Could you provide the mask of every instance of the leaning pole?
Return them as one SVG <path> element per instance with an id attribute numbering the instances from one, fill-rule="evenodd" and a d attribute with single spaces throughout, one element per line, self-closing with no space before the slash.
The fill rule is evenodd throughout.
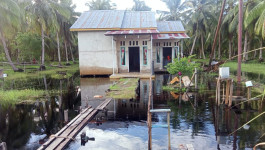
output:
<path id="1" fill-rule="evenodd" d="M 238 61 L 237 76 L 237 82 L 241 82 L 241 59 L 242 55 L 241 57 L 242 49 L 242 30 L 243 14 L 243 0 L 239 0 L 239 16 L 238 14 L 239 18 L 238 31 Z"/>

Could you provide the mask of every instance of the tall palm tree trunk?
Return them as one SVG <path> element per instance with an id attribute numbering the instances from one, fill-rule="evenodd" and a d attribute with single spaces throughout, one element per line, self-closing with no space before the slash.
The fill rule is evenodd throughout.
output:
<path id="1" fill-rule="evenodd" d="M 232 36 L 229 35 L 229 40 L 228 38 L 229 42 L 229 59 L 231 59 L 232 55 Z"/>
<path id="2" fill-rule="evenodd" d="M 244 53 L 243 56 L 243 62 L 246 62 L 247 60 L 246 56 L 247 56 L 246 52 L 247 54 L 248 42 L 248 31 L 245 32 L 244 46 L 243 53 Z"/>
<path id="3" fill-rule="evenodd" d="M 4 38 L 2 30 L 0 27 L 0 38 L 2 42 L 5 54 L 8 61 L 14 72 L 15 71 L 23 71 L 19 69 L 13 64 L 13 63 L 9 54 L 9 51 L 7 47 L 5 37 Z"/>
<path id="4" fill-rule="evenodd" d="M 243 19 L 243 0 L 239 0 L 239 10 L 238 15 L 239 13 L 238 18 L 239 16 L 238 31 L 238 60 L 237 75 L 237 82 L 240 83 L 241 81 L 241 62 L 242 46 L 242 35 Z"/>
<path id="5" fill-rule="evenodd" d="M 203 58 L 204 59 L 205 59 L 204 46 L 203 34 L 202 36 L 201 34 L 201 44 L 202 48 L 201 51 Z"/>
<path id="6" fill-rule="evenodd" d="M 72 47 L 70 45 L 70 50 L 73 63 L 75 63 L 75 60 L 73 54 Z"/>
<path id="7" fill-rule="evenodd" d="M 66 59 L 67 63 L 66 61 L 66 65 L 70 65 L 68 57 L 68 53 L 67 46 L 67 41 L 64 42 L 65 47 L 65 51 Z"/>
<path id="8" fill-rule="evenodd" d="M 44 48 L 45 44 L 44 35 L 44 30 L 42 24 L 41 27 L 41 34 L 42 44 L 42 48 L 41 63 L 40 70 L 45 70 L 46 69 L 45 66 L 44 61 L 45 57 L 44 59 L 45 55 L 45 46 Z"/>
<path id="9" fill-rule="evenodd" d="M 61 66 L 61 61 L 60 48 L 60 44 L 58 32 L 57 33 L 57 42 L 58 56 L 59 66 Z"/>
<path id="10" fill-rule="evenodd" d="M 263 61 L 262 54 L 262 49 L 260 49 L 259 57 L 259 61 Z M 263 40 L 261 38 L 260 43 L 260 47 L 263 47 L 263 43 L 262 45 Z"/>
<path id="11" fill-rule="evenodd" d="M 193 52 L 195 45 L 197 37 L 197 33 L 196 33 L 193 43 L 190 53 L 191 56 L 193 53 Z"/>
<path id="12" fill-rule="evenodd" d="M 221 58 L 221 33 L 219 31 L 219 36 L 218 45 L 219 43 L 218 50 L 218 60 L 222 59 Z"/>

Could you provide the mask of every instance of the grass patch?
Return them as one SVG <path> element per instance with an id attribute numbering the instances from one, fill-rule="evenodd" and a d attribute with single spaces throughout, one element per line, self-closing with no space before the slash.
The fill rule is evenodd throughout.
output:
<path id="1" fill-rule="evenodd" d="M 138 85 L 139 78 L 122 78 L 117 82 L 111 86 L 110 86 L 109 90 L 106 95 L 108 97 L 119 99 L 127 99 L 136 98 L 136 94 L 135 90 L 137 89 Z"/>
<path id="2" fill-rule="evenodd" d="M 39 66 L 35 65 L 27 65 L 26 70 L 25 72 L 14 72 L 11 68 L 10 66 L 0 66 L 0 68 L 4 68 L 4 73 L 8 74 L 8 77 L 4 79 L 7 80 L 21 79 L 30 78 L 37 78 L 45 76 L 43 75 L 49 76 L 54 79 L 62 79 L 71 77 L 74 73 L 78 72 L 79 68 L 79 65 L 77 64 L 73 64 L 69 66 L 63 66 L 63 68 L 54 67 L 46 65 L 46 70 L 42 71 L 38 71 Z M 23 67 L 20 68 L 24 69 Z"/>
<path id="3" fill-rule="evenodd" d="M 19 103 L 23 101 L 31 102 L 35 102 L 36 99 L 40 97 L 44 96 L 45 92 L 44 90 L 43 90 L 26 89 L 22 90 L 18 90 L 2 91 L 1 89 L 0 94 L 0 104 L 3 105 L 15 104 Z"/>
<path id="4" fill-rule="evenodd" d="M 265 64 L 263 63 L 258 63 L 252 62 L 250 63 L 243 63 L 241 64 L 241 68 L 242 72 L 258 73 L 263 74 L 265 75 Z M 237 67 L 238 63 L 236 62 L 230 61 L 232 62 L 228 62 L 223 65 L 225 67 L 230 67 L 231 72 L 232 71 L 236 71 L 237 69 Z"/>

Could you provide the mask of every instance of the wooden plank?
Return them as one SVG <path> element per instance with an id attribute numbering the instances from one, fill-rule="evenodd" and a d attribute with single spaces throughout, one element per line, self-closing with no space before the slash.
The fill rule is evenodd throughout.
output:
<path id="1" fill-rule="evenodd" d="M 171 112 L 171 110 L 169 109 L 151 109 L 150 112 L 153 113 L 167 112 Z"/>
<path id="2" fill-rule="evenodd" d="M 72 125 L 67 128 L 68 129 L 64 131 L 60 136 L 64 137 L 68 137 L 68 136 L 78 125 L 78 124 L 82 122 L 82 120 L 86 118 L 94 109 L 95 108 L 90 108 L 88 112 L 87 110 L 86 113 L 79 117 Z M 57 138 L 49 145 L 50 146 L 46 148 L 49 149 L 55 149 L 61 142 L 65 140 L 66 139 L 61 138 Z"/>
<path id="3" fill-rule="evenodd" d="M 62 149 L 66 147 L 71 141 L 86 125 L 98 112 L 98 111 L 102 110 L 109 104 L 112 99 L 110 97 L 103 102 L 95 109 L 90 107 L 81 112 L 81 113 L 72 120 L 63 128 L 57 133 L 52 137 L 44 144 L 39 148 L 39 150 L 46 149 Z"/>
<path id="4" fill-rule="evenodd" d="M 70 126 L 77 120 L 80 116 L 91 108 L 91 106 L 89 106 L 89 107 L 85 109 L 73 119 L 66 125 L 58 132 L 54 135 L 56 136 L 59 136 Z M 43 145 L 38 148 L 38 150 L 44 149 L 49 145 L 56 139 L 55 137 L 51 137 L 48 141 L 46 141 Z"/>
<path id="5" fill-rule="evenodd" d="M 73 138 L 76 137 L 76 136 L 86 125 L 98 112 L 98 110 L 93 110 L 89 115 L 89 116 L 84 119 L 74 130 L 74 131 L 69 134 L 68 136 Z M 71 139 L 65 139 L 65 140 L 57 146 L 55 150 L 60 150 L 65 148 L 71 141 Z"/>

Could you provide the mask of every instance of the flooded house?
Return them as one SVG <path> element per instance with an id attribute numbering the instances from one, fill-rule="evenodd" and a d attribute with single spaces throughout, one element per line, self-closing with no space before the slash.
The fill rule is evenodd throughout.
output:
<path id="1" fill-rule="evenodd" d="M 84 12 L 72 26 L 70 30 L 78 32 L 79 62 L 81 75 L 105 75 L 126 74 L 146 74 L 149 76 L 154 71 L 161 71 L 165 69 L 164 66 L 171 62 L 175 58 L 179 58 L 183 56 L 183 39 L 189 38 L 185 31 L 181 21 L 156 21 L 155 13 L 150 11 L 138 11 L 116 10 L 92 10 Z"/>

